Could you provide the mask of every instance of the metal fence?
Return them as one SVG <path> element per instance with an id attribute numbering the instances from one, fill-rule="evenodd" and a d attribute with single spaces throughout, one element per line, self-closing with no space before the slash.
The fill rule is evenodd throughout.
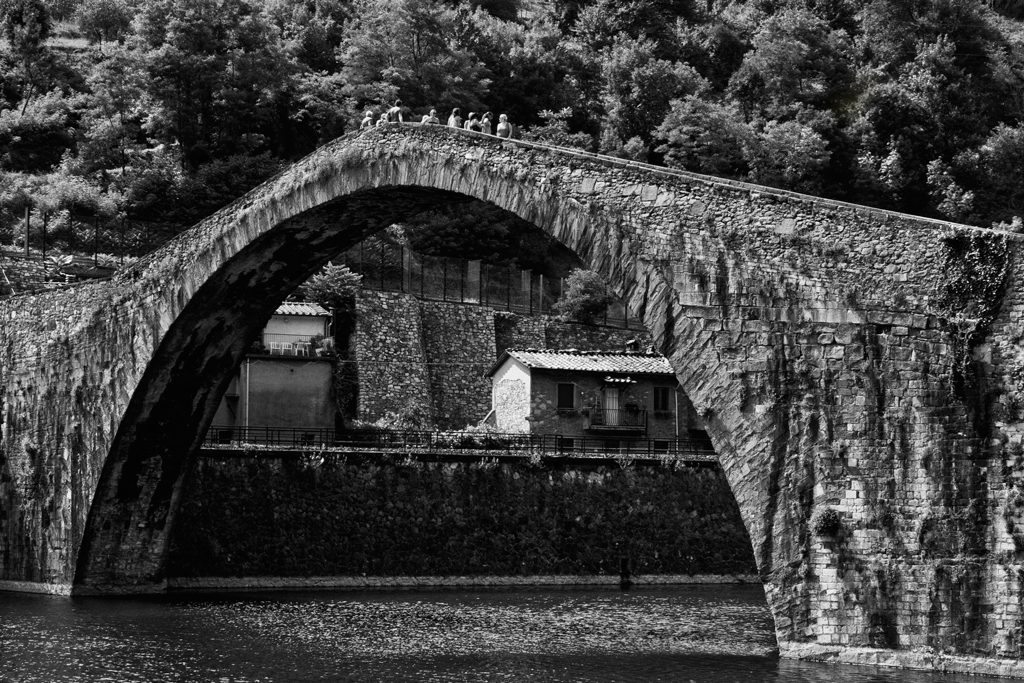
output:
<path id="1" fill-rule="evenodd" d="M 426 299 L 481 305 L 527 315 L 550 313 L 565 289 L 565 278 L 552 278 L 527 270 L 520 269 L 511 264 L 495 265 L 476 260 L 424 255 L 398 245 L 377 240 L 358 244 L 337 259 L 355 273 L 362 275 L 362 287 L 373 290 L 408 293 Z M 623 302 L 617 300 L 608 309 L 602 321 L 607 325 L 643 330 L 640 320 L 631 319 Z"/>
<path id="2" fill-rule="evenodd" d="M 619 428 L 635 428 L 642 429 L 647 427 L 647 411 L 642 409 L 588 408 L 590 427 Z"/>
<path id="3" fill-rule="evenodd" d="M 312 449 L 330 449 L 346 452 L 394 453 L 458 453 L 531 457 L 554 456 L 602 456 L 606 457 L 716 459 L 711 443 L 707 439 L 685 438 L 660 439 L 602 436 L 575 436 L 459 431 L 340 431 L 318 428 L 212 426 L 208 431 L 203 444 L 204 449 L 233 450 L 305 451 Z"/>

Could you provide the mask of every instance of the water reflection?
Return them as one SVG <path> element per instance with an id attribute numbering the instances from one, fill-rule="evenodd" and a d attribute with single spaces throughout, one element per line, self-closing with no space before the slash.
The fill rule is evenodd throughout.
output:
<path id="1" fill-rule="evenodd" d="M 760 587 L 719 586 L 620 592 L 608 590 L 541 591 L 258 594 L 184 599 L 69 599 L 34 596 L 0 595 L 0 681 L 212 681 L 236 683 L 319 681 L 474 682 L 478 681 L 743 683 L 754 681 L 787 683 L 956 682 L 982 683 L 984 679 L 855 667 L 830 666 L 777 660 L 771 623 Z"/>

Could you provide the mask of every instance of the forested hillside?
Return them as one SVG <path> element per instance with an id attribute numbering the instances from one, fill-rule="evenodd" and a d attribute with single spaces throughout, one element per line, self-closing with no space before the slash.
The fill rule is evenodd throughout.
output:
<path id="1" fill-rule="evenodd" d="M 452 109 L 508 115 L 526 137 L 880 207 L 988 226 L 1024 215 L 1024 0 L 518 0 L 481 0 L 473 3 L 438 0 L 0 0 L 0 242 L 9 244 L 22 233 L 26 206 L 37 224 L 45 212 L 52 240 L 67 247 L 86 242 L 98 226 L 111 235 L 125 229 L 166 237 L 194 223 L 316 146 L 357 127 L 367 108 L 378 114 L 399 98 L 409 121 L 436 107 L 443 122 Z M 436 214 L 424 222 L 436 225 L 450 222 Z M 450 229 L 437 244 L 454 241 Z"/>

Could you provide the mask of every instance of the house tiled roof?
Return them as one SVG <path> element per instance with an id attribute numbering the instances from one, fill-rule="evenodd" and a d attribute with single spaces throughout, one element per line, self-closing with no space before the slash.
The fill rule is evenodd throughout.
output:
<path id="1" fill-rule="evenodd" d="M 667 360 L 661 354 L 638 352 L 583 351 L 577 350 L 507 349 L 488 374 L 492 374 L 510 357 L 532 369 L 609 373 L 653 374 L 674 375 L 675 374 Z"/>
<path id="2" fill-rule="evenodd" d="M 329 316 L 330 314 L 326 309 L 314 303 L 296 302 L 284 302 L 279 305 L 275 311 L 275 315 L 314 316 Z"/>

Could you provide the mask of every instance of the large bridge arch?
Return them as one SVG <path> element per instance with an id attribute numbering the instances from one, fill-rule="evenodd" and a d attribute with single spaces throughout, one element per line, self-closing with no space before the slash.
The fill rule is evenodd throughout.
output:
<path id="1" fill-rule="evenodd" d="M 860 647 L 889 651 L 928 647 L 957 652 L 1008 650 L 1011 629 L 973 615 L 994 590 L 1018 589 L 1014 557 L 996 562 L 993 548 L 1006 548 L 1006 533 L 974 510 L 992 505 L 985 410 L 953 391 L 962 353 L 944 296 L 951 278 L 965 277 L 955 258 L 970 251 L 1009 265 L 1016 245 L 1005 236 L 755 187 L 436 127 L 389 125 L 324 147 L 110 281 L 61 293 L 7 300 L 0 309 L 0 383 L 4 387 L 0 578 L 7 587 L 47 586 L 60 591 L 108 592 L 159 590 L 181 479 L 235 367 L 279 300 L 335 254 L 377 230 L 436 204 L 463 197 L 486 200 L 531 222 L 571 249 L 628 299 L 676 370 L 683 388 L 703 414 L 750 533 L 784 653 L 826 653 Z M 830 507 L 840 514 L 838 530 L 815 530 L 811 516 Z M 965 287 L 964 306 L 998 308 Z"/>

